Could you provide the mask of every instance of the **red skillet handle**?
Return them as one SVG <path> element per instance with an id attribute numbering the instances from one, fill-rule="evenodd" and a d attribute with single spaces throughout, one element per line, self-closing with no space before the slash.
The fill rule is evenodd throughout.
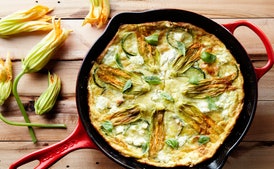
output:
<path id="1" fill-rule="evenodd" d="M 61 142 L 55 144 L 45 148 L 32 153 L 22 158 L 16 162 L 11 165 L 9 169 L 15 169 L 27 163 L 37 160 L 40 162 L 38 166 L 35 167 L 35 169 L 44 169 L 48 168 L 52 165 L 57 161 L 70 152 L 78 149 L 85 148 L 90 148 L 97 149 L 96 145 L 91 141 L 82 124 L 79 119 L 76 128 L 70 136 L 66 139 Z"/>
<path id="2" fill-rule="evenodd" d="M 241 26 L 245 26 L 249 28 L 257 34 L 262 41 L 266 49 L 267 57 L 268 57 L 268 61 L 265 66 L 259 68 L 255 68 L 256 75 L 257 77 L 257 81 L 268 71 L 270 70 L 273 65 L 274 61 L 274 53 L 272 47 L 272 46 L 269 40 L 263 32 L 256 26 L 249 22 L 244 20 L 240 20 L 233 23 L 223 24 L 223 26 L 227 28 L 231 33 L 233 33 L 237 27 Z"/>

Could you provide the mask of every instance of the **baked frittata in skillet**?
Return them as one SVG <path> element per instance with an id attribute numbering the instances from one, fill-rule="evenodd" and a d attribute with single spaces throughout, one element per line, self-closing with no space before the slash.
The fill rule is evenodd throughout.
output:
<path id="1" fill-rule="evenodd" d="M 219 147 L 230 133 L 242 109 L 244 96 L 243 79 L 239 65 L 224 44 L 215 36 L 192 24 L 180 22 L 160 21 L 156 22 L 137 24 L 127 24 L 121 25 L 117 33 L 102 53 L 93 64 L 90 75 L 88 90 L 91 123 L 111 146 L 125 156 L 136 158 L 139 162 L 161 167 L 188 166 L 193 166 L 213 156 Z"/>

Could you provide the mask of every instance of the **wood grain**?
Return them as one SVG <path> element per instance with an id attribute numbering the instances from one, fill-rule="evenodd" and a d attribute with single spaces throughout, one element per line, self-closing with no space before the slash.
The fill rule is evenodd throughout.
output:
<path id="1" fill-rule="evenodd" d="M 62 19 L 62 27 L 73 31 L 65 43 L 56 54 L 46 68 L 37 73 L 25 75 L 20 81 L 18 91 L 29 116 L 32 122 L 47 123 L 63 123 L 67 125 L 67 129 L 48 129 L 34 128 L 39 141 L 36 145 L 32 143 L 26 127 L 20 127 L 10 126 L 0 121 L 0 169 L 8 168 L 11 164 L 23 156 L 63 140 L 69 136 L 73 131 L 79 118 L 76 106 L 75 90 L 78 72 L 81 66 L 83 60 L 90 48 L 102 34 L 105 28 L 99 29 L 87 25 L 82 27 L 83 20 L 89 10 L 89 0 L 14 0 L 12 1 L 0 0 L 0 18 L 18 10 L 27 9 L 37 4 L 45 5 L 55 9 L 49 15 L 55 16 Z M 242 19 L 247 20 L 256 25 L 265 33 L 274 47 L 274 0 L 264 0 L 260 1 L 252 0 L 194 0 L 190 1 L 176 0 L 154 0 L 110 0 L 111 6 L 111 14 L 110 19 L 115 15 L 121 12 L 137 12 L 147 10 L 165 8 L 171 8 L 187 10 L 195 12 L 210 18 L 219 24 L 230 23 Z M 257 169 L 268 169 L 273 168 L 274 164 L 274 85 L 274 67 L 269 72 L 262 77 L 258 83 L 258 104 L 254 119 L 248 131 L 243 140 L 235 150 L 230 155 L 223 169 L 240 169 L 244 168 Z M 107 157 L 101 152 L 97 150 L 87 149 L 72 152 L 53 165 L 51 169 L 69 168 L 78 169 L 124 169 L 122 167 Z M 5 55 L 9 52 L 12 58 L 14 75 L 15 77 L 21 70 L 21 59 L 25 57 L 31 48 L 47 34 L 45 33 L 35 33 L 16 36 L 8 39 L 0 39 L 0 57 L 5 59 Z M 35 100 L 47 86 L 47 71 L 53 72 L 61 76 L 62 84 L 62 90 L 56 105 L 50 114 L 43 116 L 39 116 L 35 114 L 33 106 Z M 245 27 L 239 27 L 234 34 L 244 47 L 249 55 L 255 67 L 260 67 L 264 66 L 267 60 L 266 52 L 262 42 L 251 30 Z M 11 96 L 0 109 L 4 116 L 10 120 L 17 121 L 23 121 L 23 118 L 17 106 L 15 99 Z M 39 162 L 36 161 L 20 168 L 24 169 L 34 168 Z"/>
<path id="2" fill-rule="evenodd" d="M 241 0 L 237 1 L 233 0 L 202 0 L 184 1 L 172 0 L 167 1 L 165 0 L 111 0 L 111 16 L 121 12 L 134 11 L 132 12 L 141 11 L 155 9 L 166 8 L 170 8 L 188 10 L 204 15 L 211 18 L 263 18 L 269 18 L 274 16 L 274 13 L 270 11 L 274 11 L 274 2 L 271 0 L 264 0 L 260 1 L 252 0 Z M 34 5 L 38 4 L 47 5 L 55 10 L 51 13 L 57 17 L 68 18 L 84 18 L 87 14 L 89 10 L 89 5 L 88 0 L 46 0 L 15 0 L 11 1 L 1 1 L 0 6 L 8 6 L 8 8 L 3 8 L 0 12 L 0 18 L 10 13 L 18 10 L 30 8 Z"/>

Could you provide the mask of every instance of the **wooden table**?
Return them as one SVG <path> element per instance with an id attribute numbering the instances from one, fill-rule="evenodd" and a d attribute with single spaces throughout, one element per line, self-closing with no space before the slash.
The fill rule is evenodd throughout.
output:
<path id="1" fill-rule="evenodd" d="M 103 29 L 92 28 L 89 25 L 81 26 L 83 19 L 87 14 L 89 10 L 89 0 L 12 0 L 12 1 L 0 0 L 0 18 L 18 10 L 30 8 L 38 3 L 55 9 L 51 14 L 62 18 L 62 26 L 73 31 L 63 46 L 58 52 L 47 67 L 51 71 L 57 73 L 62 78 L 62 89 L 61 94 L 51 114 L 44 116 L 35 115 L 33 105 L 34 101 L 47 86 L 47 71 L 27 75 L 23 77 L 19 84 L 18 91 L 32 122 L 49 123 L 65 123 L 68 129 L 47 129 L 35 128 L 36 135 L 39 140 L 37 144 L 33 144 L 29 135 L 26 127 L 16 127 L 7 125 L 0 121 L 0 169 L 6 169 L 12 163 L 25 155 L 58 142 L 66 138 L 74 129 L 76 125 L 78 117 L 75 98 L 75 87 L 77 75 L 83 59 L 93 44 L 102 33 Z M 274 4 L 273 0 L 198 0 L 183 1 L 175 0 L 135 0 L 110 0 L 111 6 L 111 17 L 120 12 L 131 11 L 141 11 L 150 9 L 167 8 L 174 8 L 188 10 L 198 13 L 210 18 L 219 23 L 229 23 L 241 19 L 245 19 L 253 23 L 262 29 L 269 38 L 274 47 Z M 252 169 L 269 169 L 274 167 L 274 73 L 274 69 L 272 69 L 259 80 L 259 94 L 257 110 L 255 117 L 250 129 L 240 144 L 230 156 L 224 167 L 226 169 L 232 168 L 237 169 L 247 168 Z M 103 155 L 100 151 L 88 149 L 82 149 L 70 153 L 51 167 L 53 169 L 63 169 L 67 168 L 78 169 L 88 169 L 92 168 L 101 169 L 119 169 L 123 168 Z M 21 60 L 28 52 L 45 34 L 32 34 L 27 36 L 19 36 L 9 39 L 0 39 L 0 57 L 4 57 L 8 51 L 12 56 L 14 75 L 18 74 L 21 69 Z M 266 53 L 261 41 L 253 32 L 246 28 L 241 27 L 236 31 L 235 35 L 245 47 L 255 66 L 263 66 L 266 62 Z M 15 121 L 24 121 L 12 95 L 0 109 L 6 118 Z M 22 167 L 27 169 L 32 168 L 38 164 L 37 160 Z"/>

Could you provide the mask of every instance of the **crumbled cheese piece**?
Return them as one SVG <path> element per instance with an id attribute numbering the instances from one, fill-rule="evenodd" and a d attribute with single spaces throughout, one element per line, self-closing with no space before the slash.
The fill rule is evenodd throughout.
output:
<path id="1" fill-rule="evenodd" d="M 135 137 L 133 141 L 133 145 L 136 146 L 141 146 L 141 145 L 146 143 L 146 140 L 144 138 L 140 137 Z"/>
<path id="2" fill-rule="evenodd" d="M 96 101 L 95 105 L 96 109 L 101 110 L 103 110 L 107 108 L 109 104 L 109 99 L 103 96 L 99 96 L 96 100 Z"/>
<path id="3" fill-rule="evenodd" d="M 126 143 L 131 144 L 133 143 L 133 138 L 131 137 L 126 137 L 125 140 Z"/>
<path id="4" fill-rule="evenodd" d="M 199 100 L 197 103 L 197 107 L 202 113 L 206 113 L 210 111 L 208 104 L 209 103 L 205 100 Z"/>
<path id="5" fill-rule="evenodd" d="M 218 53 L 217 58 L 219 61 L 217 61 L 221 64 L 224 64 L 230 61 L 229 60 L 230 57 L 227 57 L 227 53 L 221 53 L 223 54 L 219 54 Z"/>
<path id="6" fill-rule="evenodd" d="M 118 126 L 114 129 L 116 130 L 116 134 L 121 134 L 125 131 L 125 127 L 123 126 Z"/>
<path id="7" fill-rule="evenodd" d="M 159 90 L 154 90 L 156 91 L 152 94 L 151 95 L 151 100 L 153 101 L 157 101 L 161 99 L 160 92 Z"/>
<path id="8" fill-rule="evenodd" d="M 220 96 L 219 100 L 215 102 L 216 106 L 221 107 L 225 109 L 229 108 L 231 104 L 235 103 L 234 102 L 234 100 L 236 96 L 232 96 L 236 94 L 234 92 L 230 92 L 228 93 L 224 93 Z"/>
<path id="9" fill-rule="evenodd" d="M 132 64 L 139 65 L 143 65 L 144 64 L 144 60 L 142 56 L 138 55 L 136 56 L 134 56 L 130 57 L 129 62 Z"/>
<path id="10" fill-rule="evenodd" d="M 141 128 L 143 129 L 147 129 L 148 127 L 148 123 L 145 122 L 141 124 Z"/>
<path id="11" fill-rule="evenodd" d="M 166 163 L 170 161 L 171 157 L 169 153 L 168 155 L 165 151 L 161 150 L 163 151 L 159 151 L 158 156 L 157 156 L 159 161 L 162 162 Z"/>
<path id="12" fill-rule="evenodd" d="M 178 41 L 182 41 L 183 37 L 183 33 L 174 32 L 173 36 L 174 40 Z"/>
<path id="13" fill-rule="evenodd" d="M 160 63 L 162 66 L 166 65 L 166 66 L 175 59 L 177 55 L 177 51 L 175 49 L 171 49 L 167 51 L 163 53 L 162 52 Z"/>
<path id="14" fill-rule="evenodd" d="M 184 145 L 189 137 L 187 136 L 182 136 L 178 137 L 179 147 L 180 145 L 180 147 Z"/>

